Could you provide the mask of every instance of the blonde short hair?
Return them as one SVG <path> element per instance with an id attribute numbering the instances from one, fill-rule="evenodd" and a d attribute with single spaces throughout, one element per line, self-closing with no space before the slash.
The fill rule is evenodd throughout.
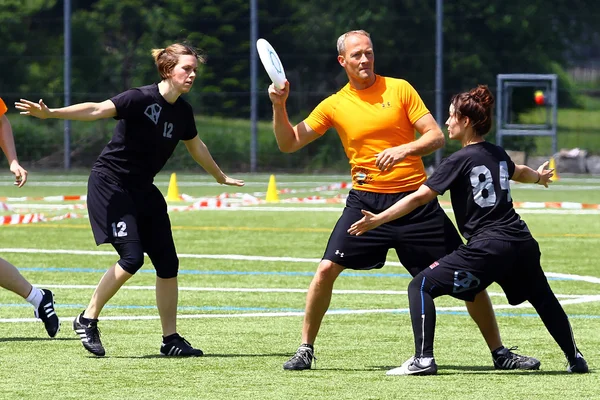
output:
<path id="1" fill-rule="evenodd" d="M 369 38 L 370 40 L 370 35 L 367 31 L 363 30 L 353 30 L 345 33 L 340 36 L 337 41 L 337 47 L 338 55 L 343 55 L 345 52 L 345 41 L 348 36 L 355 35 L 363 35 Z"/>

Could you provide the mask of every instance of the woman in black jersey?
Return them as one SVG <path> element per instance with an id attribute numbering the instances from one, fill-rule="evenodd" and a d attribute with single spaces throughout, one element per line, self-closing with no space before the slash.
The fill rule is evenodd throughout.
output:
<path id="1" fill-rule="evenodd" d="M 199 62 L 204 63 L 204 57 L 188 44 L 175 43 L 163 49 L 154 49 L 152 53 L 161 79 L 160 83 L 131 89 L 100 103 L 81 103 L 62 108 L 50 109 L 40 100 L 38 104 L 24 99 L 14 104 L 21 113 L 43 119 L 53 118 L 90 121 L 114 117 L 118 122 L 112 138 L 93 165 L 88 184 L 87 202 L 91 226 L 97 244 L 111 243 L 121 257 L 101 279 L 86 309 L 75 319 L 73 327 L 87 350 L 97 356 L 105 356 L 97 324 L 100 311 L 125 282 L 143 266 L 145 251 L 156 269 L 156 299 L 162 327 L 163 339 L 159 352 L 168 356 L 201 356 L 203 351 L 193 348 L 176 330 L 178 291 L 177 275 L 179 265 L 164 197 L 152 181 L 170 157 L 179 141 L 183 141 L 191 156 L 220 184 L 242 186 L 245 182 L 226 176 L 213 159 L 206 146 L 198 136 L 192 107 L 180 96 L 190 91 L 196 77 Z"/>
<path id="2" fill-rule="evenodd" d="M 546 168 L 547 162 L 535 170 L 523 165 L 516 165 L 502 148 L 485 141 L 484 136 L 491 129 L 494 98 L 488 88 L 481 85 L 471 90 L 454 96 L 451 101 L 447 123 L 450 138 L 461 142 L 463 148 L 446 158 L 419 189 L 377 215 L 363 209 L 364 217 L 352 225 L 348 232 L 357 235 L 404 215 L 449 190 L 457 226 L 468 242 L 422 271 L 410 283 L 408 289 L 409 304 L 415 342 L 415 354 L 400 367 L 388 371 L 387 375 L 429 375 L 437 373 L 433 350 L 436 314 L 433 298 L 448 295 L 471 302 L 477 294 L 495 281 L 502 287 L 510 304 L 515 306 L 527 300 L 533 305 L 548 330 L 568 359 L 568 372 L 588 373 L 588 366 L 576 345 L 568 318 L 548 284 L 540 263 L 540 249 L 525 223 L 514 210 L 510 192 L 509 180 L 548 186 L 554 171 Z"/>

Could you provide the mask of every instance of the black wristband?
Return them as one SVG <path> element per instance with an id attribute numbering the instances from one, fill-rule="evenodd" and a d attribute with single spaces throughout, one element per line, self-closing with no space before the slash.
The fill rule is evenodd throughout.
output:
<path id="1" fill-rule="evenodd" d="M 533 183 L 535 184 L 539 183 L 541 178 L 541 174 L 540 173 L 536 171 L 538 175 L 538 180 L 535 182 Z"/>

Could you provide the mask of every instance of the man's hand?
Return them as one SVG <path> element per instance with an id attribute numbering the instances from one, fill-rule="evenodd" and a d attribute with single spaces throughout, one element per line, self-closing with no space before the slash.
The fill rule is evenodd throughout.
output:
<path id="1" fill-rule="evenodd" d="M 377 154 L 376 165 L 381 171 L 385 171 L 391 169 L 395 165 L 405 159 L 409 154 L 407 145 L 400 145 L 400 146 L 389 148 L 382 151 L 381 153 Z"/>
<path id="2" fill-rule="evenodd" d="M 285 86 L 283 89 L 279 89 L 273 84 L 269 85 L 268 91 L 269 97 L 273 105 L 285 105 L 287 99 L 289 95 L 290 87 L 289 83 L 286 79 Z"/>
<path id="3" fill-rule="evenodd" d="M 10 166 L 10 170 L 15 176 L 15 180 L 14 185 L 18 186 L 19 188 L 26 184 L 28 172 L 23 168 L 20 165 L 17 161 L 13 161 Z"/>

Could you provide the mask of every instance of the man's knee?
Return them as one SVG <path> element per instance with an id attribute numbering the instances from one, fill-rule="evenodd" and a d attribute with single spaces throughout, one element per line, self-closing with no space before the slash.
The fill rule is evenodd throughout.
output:
<path id="1" fill-rule="evenodd" d="M 338 264 L 335 263 L 329 260 L 322 260 L 320 263 L 313 279 L 318 281 L 325 282 L 334 282 L 337 278 L 344 268 Z"/>

